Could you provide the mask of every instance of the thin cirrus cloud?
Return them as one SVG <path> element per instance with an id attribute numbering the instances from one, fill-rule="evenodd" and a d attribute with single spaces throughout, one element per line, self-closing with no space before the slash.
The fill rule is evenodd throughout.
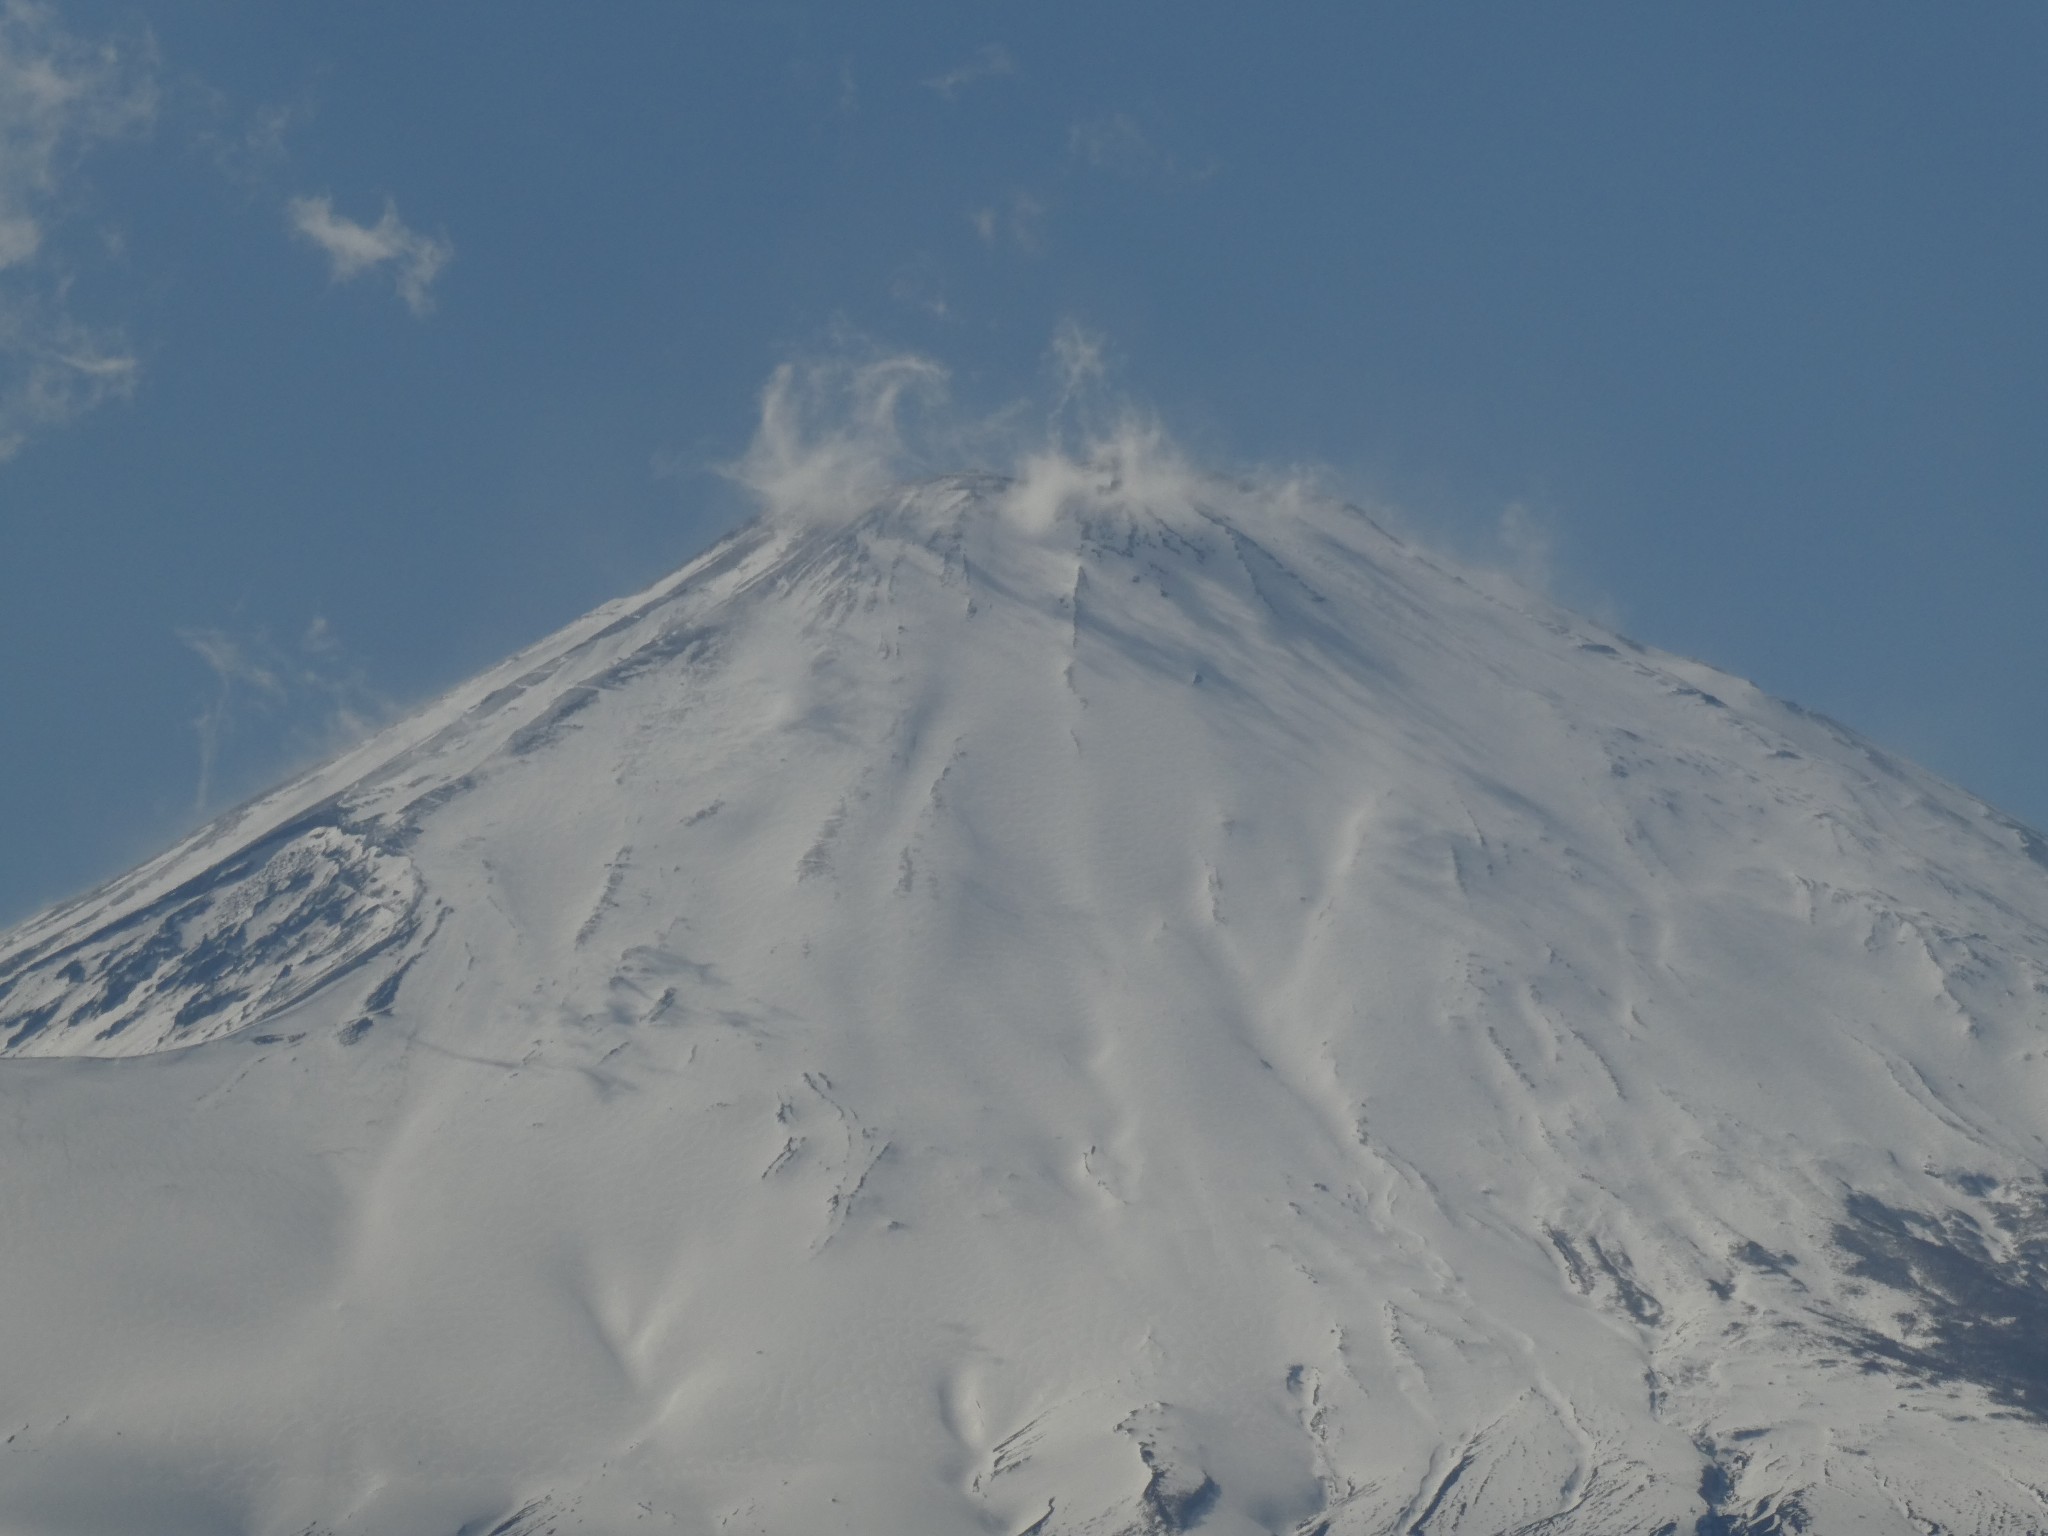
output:
<path id="1" fill-rule="evenodd" d="M 1048 210 L 1045 201 L 1028 192 L 1019 190 L 1012 193 L 1006 204 L 982 206 L 968 211 L 967 221 L 984 244 L 997 246 L 1006 240 L 1028 255 L 1040 255 L 1044 248 L 1044 223 Z"/>
<path id="2" fill-rule="evenodd" d="M 152 48 L 147 37 L 88 40 L 67 33 L 49 7 L 26 0 L 0 0 L 0 462 L 15 456 L 31 437 L 133 390 L 139 369 L 117 332 L 74 315 L 67 301 L 75 276 L 58 235 L 67 182 L 86 152 L 107 142 L 146 133 L 154 118 L 158 96 Z"/>
<path id="3" fill-rule="evenodd" d="M 277 643 L 263 630 L 237 634 L 215 627 L 179 629 L 176 637 L 204 663 L 213 681 L 209 696 L 192 721 L 198 748 L 198 772 L 194 801 L 195 815 L 210 810 L 221 761 L 238 726 L 255 716 L 287 716 L 295 726 L 291 733 L 302 755 L 325 753 L 360 739 L 390 711 L 348 657 L 325 617 L 314 617 L 294 645 Z"/>
<path id="4" fill-rule="evenodd" d="M 1015 75 L 1015 63 L 1008 51 L 1000 45 L 990 45 L 980 49 L 972 59 L 925 80 L 923 84 L 949 102 L 956 100 L 962 91 L 985 80 Z"/>
<path id="5" fill-rule="evenodd" d="M 450 242 L 424 235 L 402 223 L 394 204 L 387 199 L 382 216 L 375 225 L 361 224 L 335 212 L 330 197 L 303 196 L 292 198 L 286 208 L 290 231 L 321 249 L 328 257 L 333 281 L 347 282 L 374 271 L 391 277 L 398 295 L 416 316 L 423 316 L 433 309 L 432 283 L 455 253 Z"/>
<path id="6" fill-rule="evenodd" d="M 1131 180 L 1154 178 L 1180 182 L 1205 182 L 1219 173 L 1220 166 L 1213 161 L 1191 167 L 1160 145 L 1155 136 L 1127 113 L 1115 112 L 1075 122 L 1069 131 L 1068 146 L 1071 157 L 1092 170 Z"/>
<path id="7" fill-rule="evenodd" d="M 1133 118 L 1123 113 L 1112 114 L 1075 123 L 1069 132 L 1069 149 L 1075 157 L 1095 169 L 1130 177 L 1141 177 L 1171 166 L 1150 137 Z"/>

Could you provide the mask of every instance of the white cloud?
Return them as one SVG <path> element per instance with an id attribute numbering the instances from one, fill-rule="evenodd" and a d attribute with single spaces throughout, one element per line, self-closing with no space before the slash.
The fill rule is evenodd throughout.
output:
<path id="1" fill-rule="evenodd" d="M 132 390 L 139 367 L 116 333 L 76 318 L 67 306 L 73 276 L 50 239 L 61 220 L 66 179 L 89 148 L 149 128 L 157 102 L 153 52 L 147 39 L 87 41 L 65 32 L 48 6 L 25 0 L 0 0 L 0 461 L 11 457 L 34 435 Z"/>
<path id="2" fill-rule="evenodd" d="M 61 175 L 86 147 L 147 125 L 155 109 L 156 93 L 147 44 L 90 43 L 64 32 L 49 7 L 24 0 L 0 2 L 0 271 L 19 266 L 37 255 L 44 241 L 47 208 L 56 195 Z"/>
<path id="3" fill-rule="evenodd" d="M 991 205 L 969 210 L 967 216 L 969 224 L 984 243 L 993 246 L 1006 237 L 1026 254 L 1035 255 L 1044 251 L 1043 227 L 1048 205 L 1027 191 L 1019 190 L 1012 193 L 1006 209 Z"/>
<path id="4" fill-rule="evenodd" d="M 1076 397 L 1103 379 L 1107 372 L 1106 354 L 1107 340 L 1101 333 L 1090 331 L 1069 317 L 1059 322 L 1047 351 L 1060 390 L 1054 408 L 1055 418 Z"/>
<path id="5" fill-rule="evenodd" d="M 1141 177 L 1163 167 L 1163 157 L 1150 138 L 1135 120 L 1122 112 L 1078 123 L 1070 129 L 1069 148 L 1073 154 L 1093 168 L 1131 177 Z"/>
<path id="6" fill-rule="evenodd" d="M 230 181 L 253 190 L 262 188 L 290 159 L 289 139 L 313 116 L 313 106 L 306 101 L 264 104 L 239 117 L 226 95 L 197 81 L 187 87 L 196 101 L 192 115 L 212 120 L 194 133 L 194 143 L 211 158 L 216 170 Z"/>
<path id="7" fill-rule="evenodd" d="M 954 318 L 953 309 L 944 292 L 943 275 L 931 258 L 926 255 L 900 269 L 891 286 L 891 297 L 899 303 L 919 310 L 934 320 L 946 321 Z"/>
<path id="8" fill-rule="evenodd" d="M 1014 527 L 1035 537 L 1070 518 L 1115 519 L 1138 512 L 1186 529 L 1199 525 L 1209 508 L 1246 496 L 1285 509 L 1311 502 L 1345 502 L 1424 547 L 1449 538 L 1345 473 L 1311 463 L 1205 466 L 1177 441 L 1158 416 L 1119 385 L 1120 363 L 1112 338 L 1065 317 L 1048 340 L 1042 388 L 983 415 L 959 408 L 948 396 L 948 368 L 927 354 L 885 351 L 870 339 L 842 333 L 829 339 L 825 352 L 777 367 L 761 395 L 758 425 L 744 455 L 716 469 L 749 494 L 767 523 L 794 533 L 844 528 L 881 503 L 895 486 L 945 475 L 973 472 L 1002 478 L 995 506 Z M 1458 558 L 1547 596 L 1556 573 L 1554 519 L 1519 500 L 1503 508 L 1490 536 Z M 1619 626 L 1611 606 L 1594 596 L 1603 622 Z"/>
<path id="9" fill-rule="evenodd" d="M 333 280 L 347 282 L 369 271 L 388 267 L 399 295 L 415 315 L 425 315 L 432 309 L 431 283 L 454 254 L 450 243 L 420 234 L 402 223 L 392 202 L 387 199 L 381 219 L 374 225 L 361 224 L 335 213 L 329 197 L 294 197 L 287 206 L 289 228 L 296 234 L 321 248 L 328 255 Z"/>
<path id="10" fill-rule="evenodd" d="M 744 456 L 721 471 L 749 492 L 771 520 L 801 526 L 831 525 L 856 515 L 892 484 L 915 472 L 919 454 L 906 442 L 902 412 L 907 400 L 935 408 L 944 403 L 948 372 L 936 362 L 913 353 L 856 358 L 843 355 L 777 368 L 763 392 L 757 433 Z"/>
<path id="11" fill-rule="evenodd" d="M 1071 156 L 1093 170 L 1131 180 L 1158 178 L 1171 182 L 1205 182 L 1222 169 L 1214 162 L 1191 169 L 1159 144 L 1155 136 L 1127 113 L 1119 112 L 1076 122 L 1069 130 L 1068 146 Z"/>
<path id="12" fill-rule="evenodd" d="M 37 294 L 0 293 L 0 463 L 12 457 L 38 432 L 64 423 L 106 401 L 131 395 L 140 372 L 138 361 L 122 349 L 117 334 L 83 324 L 62 310 L 61 293 L 56 301 Z"/>
<path id="13" fill-rule="evenodd" d="M 932 475 L 979 469 L 1009 479 L 1002 508 L 1021 528 L 1042 530 L 1080 506 L 1169 508 L 1192 504 L 1208 482 L 1148 413 L 1107 393 L 1107 339 L 1068 319 L 1052 336 L 1047 357 L 1057 398 L 1019 400 L 984 417 L 961 412 L 948 401 L 946 367 L 926 355 L 884 352 L 858 338 L 840 337 L 834 352 L 777 368 L 762 394 L 759 424 L 746 453 L 721 472 L 749 492 L 771 524 L 803 530 L 839 528 L 873 506 L 895 485 Z M 1298 477 L 1267 476 L 1275 495 L 1295 484 Z"/>
<path id="14" fill-rule="evenodd" d="M 1007 50 L 999 45 L 989 45 L 981 49 L 972 59 L 922 82 L 950 103 L 968 86 L 988 79 L 1011 76 L 1016 73 L 1015 64 Z"/>

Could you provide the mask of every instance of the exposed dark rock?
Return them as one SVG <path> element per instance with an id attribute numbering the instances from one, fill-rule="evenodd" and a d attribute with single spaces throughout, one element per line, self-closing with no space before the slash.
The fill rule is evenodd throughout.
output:
<path id="1" fill-rule="evenodd" d="M 1983 1388 L 1997 1403 L 2048 1420 L 2048 1190 L 2033 1187 L 1982 1202 L 1983 1219 L 1959 1208 L 1933 1214 L 1893 1206 L 1867 1193 L 1852 1193 L 1834 1233 L 1835 1243 L 1849 1255 L 1851 1274 L 1900 1293 L 1907 1303 L 1903 1339 L 1863 1326 L 1845 1326 L 1838 1335 L 1871 1367 L 1899 1370 L 1928 1380 L 1969 1382 Z M 1974 1181 L 1972 1188 L 1999 1189 L 1994 1181 Z"/>

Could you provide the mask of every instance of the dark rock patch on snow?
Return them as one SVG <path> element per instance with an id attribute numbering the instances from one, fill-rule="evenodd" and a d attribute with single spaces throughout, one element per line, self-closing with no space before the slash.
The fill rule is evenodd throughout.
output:
<path id="1" fill-rule="evenodd" d="M 1901 1294 L 1907 1305 L 1900 1338 L 1858 1325 L 1844 1335 L 1871 1369 L 1896 1369 L 1927 1380 L 1969 1382 L 1982 1388 L 1998 1403 L 2039 1419 L 2048 1419 L 2048 1187 L 1999 1194 L 1982 1202 L 1983 1219 L 1960 1208 L 1933 1214 L 1902 1208 L 1860 1192 L 1851 1194 L 1833 1239 L 1850 1257 L 1850 1273 Z M 2000 1188 L 1987 1180 L 1971 1182 L 1974 1189 Z"/>

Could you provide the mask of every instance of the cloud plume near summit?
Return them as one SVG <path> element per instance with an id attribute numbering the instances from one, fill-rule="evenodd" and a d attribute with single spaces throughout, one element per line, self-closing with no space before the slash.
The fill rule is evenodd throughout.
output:
<path id="1" fill-rule="evenodd" d="M 1376 521 L 1405 526 L 1403 513 L 1319 464 L 1214 464 L 1189 451 L 1155 410 L 1118 384 L 1118 358 L 1108 337 L 1069 318 L 1057 325 L 1044 351 L 1037 388 L 979 412 L 954 396 L 949 367 L 931 356 L 840 337 L 835 345 L 777 367 L 761 391 L 756 429 L 745 451 L 716 470 L 745 493 L 767 525 L 791 531 L 840 528 L 869 511 L 898 486 L 956 475 L 987 476 L 1003 483 L 991 503 L 1014 532 L 1037 539 L 1083 509 L 1113 516 L 1142 514 L 1151 521 L 1193 527 L 1212 509 L 1249 495 L 1282 512 L 1310 498 L 1369 506 Z M 1495 569 L 1516 570 L 1518 552 L 1505 548 L 1481 555 Z"/>
<path id="2" fill-rule="evenodd" d="M 746 451 L 719 471 L 748 494 L 768 523 L 790 529 L 843 526 L 902 483 L 959 473 L 991 475 L 1007 481 L 1001 508 L 1020 532 L 1044 532 L 1063 511 L 1084 501 L 1161 508 L 1190 506 L 1222 482 L 1193 462 L 1153 413 L 1111 387 L 1107 339 L 1069 320 L 1058 326 L 1044 356 L 1045 388 L 979 415 L 954 402 L 947 366 L 925 354 L 845 348 L 778 366 L 761 393 L 757 429 Z M 1309 471 L 1258 471 L 1261 489 L 1293 493 L 1315 480 Z"/>
<path id="3" fill-rule="evenodd" d="M 765 523 L 789 531 L 839 528 L 862 516 L 899 486 L 957 475 L 990 476 L 1004 483 L 992 503 L 1012 530 L 1037 539 L 1077 513 L 1142 514 L 1150 520 L 1193 529 L 1211 512 L 1248 497 L 1289 516 L 1312 501 L 1346 504 L 1404 540 L 1441 552 L 1479 579 L 1532 600 L 1565 602 L 1619 627 L 1624 618 L 1615 599 L 1573 566 L 1557 508 L 1516 499 L 1497 508 L 1416 506 L 1366 475 L 1321 461 L 1237 461 L 1189 445 L 1157 410 L 1124 383 L 1124 358 L 1111 337 L 1068 316 L 1055 326 L 1042 354 L 1036 386 L 982 409 L 955 395 L 952 370 L 939 358 L 845 334 L 777 366 L 760 392 L 755 430 L 744 452 L 714 468 L 745 494 Z"/>

